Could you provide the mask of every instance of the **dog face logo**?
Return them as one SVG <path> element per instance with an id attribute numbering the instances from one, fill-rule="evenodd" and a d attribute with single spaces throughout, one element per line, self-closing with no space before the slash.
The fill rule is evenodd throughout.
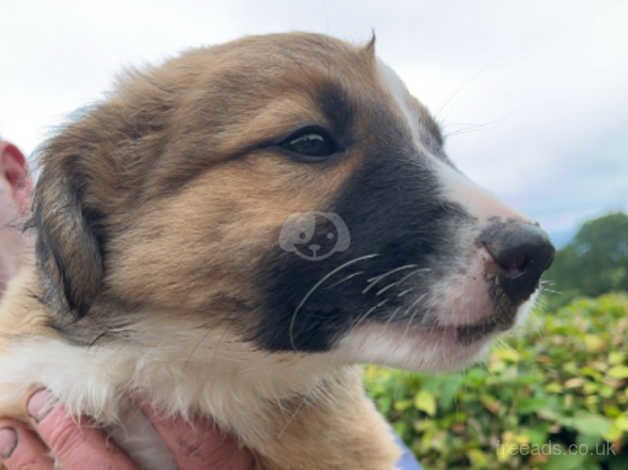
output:
<path id="1" fill-rule="evenodd" d="M 300 213 L 294 213 L 286 220 L 282 227 L 279 238 L 280 247 L 285 251 L 294 253 L 301 258 L 310 261 L 318 261 L 326 259 L 336 252 L 346 251 L 350 245 L 350 235 L 346 224 L 338 214 L 327 212 L 311 211 Z"/>

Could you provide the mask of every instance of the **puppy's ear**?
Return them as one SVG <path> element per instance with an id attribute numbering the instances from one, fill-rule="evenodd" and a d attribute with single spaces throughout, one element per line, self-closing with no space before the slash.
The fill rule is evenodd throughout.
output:
<path id="1" fill-rule="evenodd" d="M 77 145 L 75 139 L 64 137 L 66 130 L 43 149 L 41 157 L 41 171 L 34 194 L 32 218 L 29 225 L 37 230 L 36 253 L 45 302 L 58 314 L 70 314 L 77 319 L 86 315 L 100 290 L 104 272 L 103 252 L 104 234 L 102 227 L 103 215 L 89 199 L 89 188 L 92 181 L 84 166 L 87 155 L 81 154 L 90 150 L 88 145 Z"/>
<path id="2" fill-rule="evenodd" d="M 70 314 L 75 318 L 84 317 L 104 289 L 105 259 L 109 232 L 113 234 L 113 220 L 120 224 L 120 218 L 114 218 L 142 198 L 146 188 L 147 176 L 154 168 L 168 139 L 167 130 L 174 100 L 172 91 L 152 73 L 131 73 L 119 83 L 116 91 L 103 102 L 75 113 L 74 118 L 58 135 L 47 142 L 38 152 L 40 172 L 34 194 L 32 218 L 30 225 L 37 230 L 37 260 L 45 302 L 59 314 Z"/>

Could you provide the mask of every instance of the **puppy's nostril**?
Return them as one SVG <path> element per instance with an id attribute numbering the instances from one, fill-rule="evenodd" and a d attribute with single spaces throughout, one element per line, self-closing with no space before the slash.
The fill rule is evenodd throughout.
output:
<path id="1" fill-rule="evenodd" d="M 486 229 L 482 234 L 480 240 L 501 270 L 502 286 L 513 302 L 517 303 L 528 298 L 536 288 L 542 274 L 551 264 L 554 254 L 554 249 L 546 233 L 536 225 L 517 222 L 497 222 Z"/>
<path id="2" fill-rule="evenodd" d="M 526 267 L 528 263 L 528 257 L 524 254 L 518 254 L 513 257 L 511 262 L 503 267 L 507 275 L 513 278 L 522 275 L 525 271 Z"/>
<path id="3" fill-rule="evenodd" d="M 524 274 L 529 263 L 529 257 L 524 253 L 514 252 L 510 253 L 502 252 L 495 250 L 495 247 L 490 245 L 484 244 L 486 249 L 493 259 L 495 263 L 504 275 L 513 279 Z"/>

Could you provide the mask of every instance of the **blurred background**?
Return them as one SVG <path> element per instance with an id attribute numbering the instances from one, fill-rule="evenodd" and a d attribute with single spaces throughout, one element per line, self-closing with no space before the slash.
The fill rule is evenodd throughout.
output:
<path id="1" fill-rule="evenodd" d="M 243 35 L 292 30 L 318 31 L 363 44 L 375 30 L 378 54 L 400 74 L 413 94 L 426 104 L 443 127 L 449 156 L 474 180 L 543 224 L 561 251 L 545 282 L 546 291 L 537 314 L 523 331 L 494 348 L 486 363 L 459 374 L 431 377 L 371 367 L 367 369 L 366 383 L 378 405 L 427 468 L 628 468 L 628 319 L 628 75 L 628 1 L 476 1 L 236 1 L 111 1 L 105 2 L 3 0 L 0 4 L 0 135 L 30 153 L 74 110 L 99 99 L 125 67 L 158 62 L 186 48 L 223 42 Z M 523 453 L 524 447 L 550 443 L 558 444 L 560 451 Z M 614 445 L 603 455 L 588 451 L 603 443 Z M 569 452 L 570 444 L 587 445 L 587 452 Z"/>

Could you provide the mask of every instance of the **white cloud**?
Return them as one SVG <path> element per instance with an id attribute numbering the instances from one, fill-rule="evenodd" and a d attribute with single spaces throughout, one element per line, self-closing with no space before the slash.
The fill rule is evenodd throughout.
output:
<path id="1" fill-rule="evenodd" d="M 628 198 L 628 44 L 628 2 L 527 1 L 440 2 L 321 1 L 230 2 L 184 1 L 99 2 L 4 0 L 0 6 L 0 132 L 30 152 L 67 113 L 98 98 L 122 67 L 157 61 L 193 45 L 222 42 L 246 34 L 299 29 L 319 31 L 354 41 L 366 41 L 373 27 L 378 35 L 377 53 L 396 69 L 411 89 L 444 123 L 450 155 L 469 175 L 504 198 L 556 227 L 573 224 L 582 214 L 622 206 Z"/>

